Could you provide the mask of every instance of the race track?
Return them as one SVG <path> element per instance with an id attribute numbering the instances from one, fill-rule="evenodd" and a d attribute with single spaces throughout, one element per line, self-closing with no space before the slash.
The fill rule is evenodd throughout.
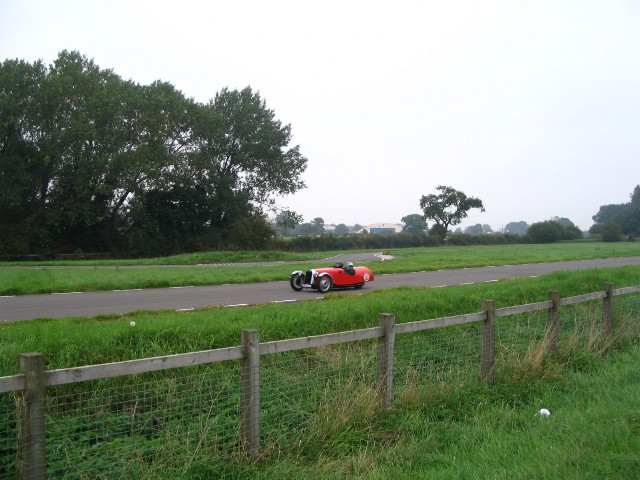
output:
<path id="1" fill-rule="evenodd" d="M 12 296 L 0 297 L 0 324 L 43 317 L 56 318 L 75 316 L 89 317 L 101 314 L 123 314 L 138 310 L 190 310 L 215 306 L 226 306 L 253 305 L 274 302 L 285 303 L 317 299 L 323 297 L 319 292 L 306 289 L 297 293 L 290 288 L 288 278 L 278 282 L 208 286 L 180 287 L 134 290 Z M 359 294 L 376 289 L 386 289 L 401 286 L 440 287 L 497 281 L 508 278 L 537 276 L 560 270 L 574 270 L 596 268 L 608 268 L 629 265 L 640 265 L 640 257 L 622 257 L 616 258 L 488 267 L 381 275 L 376 276 L 375 282 L 368 284 L 361 290 L 349 290 L 335 291 L 340 294 Z M 340 256 L 328 260 L 332 261 L 341 260 Z M 352 254 L 350 258 L 360 263 L 360 257 L 356 260 Z"/>

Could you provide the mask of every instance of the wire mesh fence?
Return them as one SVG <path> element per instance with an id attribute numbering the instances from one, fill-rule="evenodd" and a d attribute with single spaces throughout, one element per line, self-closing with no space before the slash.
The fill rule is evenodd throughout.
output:
<path id="1" fill-rule="evenodd" d="M 207 364 L 47 387 L 45 393 L 46 456 L 48 479 L 143 479 L 210 478 L 216 471 L 216 465 L 234 457 L 245 458 L 246 447 L 242 432 L 244 411 L 240 379 L 245 377 L 242 361 L 228 360 Z M 384 403 L 380 393 L 380 333 L 376 338 L 339 342 L 316 347 L 259 355 L 259 387 L 260 456 L 303 452 L 306 444 L 313 439 L 346 431 L 355 415 L 375 415 Z M 405 404 L 427 391 L 443 391 L 481 379 L 482 323 L 475 321 L 400 334 L 386 354 L 393 359 L 394 396 Z M 549 313 L 544 310 L 496 318 L 494 350 L 497 369 L 542 357 L 548 347 Z M 0 394 L 0 478 L 43 478 L 25 474 L 21 464 L 21 416 L 24 408 L 20 391 Z M 593 342 L 601 328 L 602 302 L 594 300 L 561 308 L 560 341 L 564 348 L 574 342 Z M 617 298 L 615 311 L 618 317 L 636 316 L 640 310 L 640 295 L 636 293 Z"/>
<path id="2" fill-rule="evenodd" d="M 18 411 L 18 393 L 11 392 L 0 394 L 0 478 L 13 478 L 18 469 L 18 421 L 17 417 Z"/>
<path id="3" fill-rule="evenodd" d="M 64 479 L 163 479 L 184 477 L 192 465 L 204 457 L 209 461 L 239 449 L 238 381 L 238 361 L 212 365 L 128 376 L 49 388 L 46 397 L 47 446 L 46 452 L 49 478 Z M 16 464 L 6 464 L 5 478 L 21 478 Z M 9 405 L 5 411 L 11 418 L 11 409 Z M 9 456 L 15 458 L 15 451 L 9 451 Z"/>

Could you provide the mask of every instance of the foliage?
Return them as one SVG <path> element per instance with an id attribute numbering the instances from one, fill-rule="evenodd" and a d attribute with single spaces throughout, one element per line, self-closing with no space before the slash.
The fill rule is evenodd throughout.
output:
<path id="1" fill-rule="evenodd" d="M 255 228 L 254 220 L 273 208 L 275 198 L 305 187 L 300 177 L 308 162 L 296 146 L 289 148 L 292 128 L 279 122 L 259 94 L 248 87 L 240 91 L 223 89 L 206 106 L 186 97 L 169 83 L 157 81 L 145 86 L 124 80 L 110 70 L 103 70 L 78 52 L 63 51 L 49 68 L 40 62 L 5 60 L 0 66 L 0 253 L 106 251 L 139 254 L 163 254 L 218 247 L 236 242 L 233 236 L 244 219 Z"/>
<path id="2" fill-rule="evenodd" d="M 420 206 L 424 213 L 424 218 L 433 220 L 437 223 L 431 228 L 430 233 L 443 239 L 446 237 L 449 226 L 455 226 L 468 216 L 468 211 L 473 208 L 478 208 L 485 211 L 482 201 L 474 197 L 468 197 L 463 192 L 456 190 L 451 187 L 441 185 L 436 188 L 440 193 L 423 196 L 420 200 Z"/>
<path id="3" fill-rule="evenodd" d="M 623 233 L 620 227 L 617 223 L 611 221 L 600 225 L 598 232 L 600 234 L 602 242 L 618 242 L 622 240 Z"/>
<path id="4" fill-rule="evenodd" d="M 283 210 L 276 215 L 276 227 L 284 231 L 295 228 L 296 225 L 300 224 L 303 220 L 302 216 L 293 211 L 287 210 Z"/>
<path id="5" fill-rule="evenodd" d="M 348 227 L 344 224 L 342 223 L 335 226 L 334 232 L 335 234 L 340 235 L 348 234 L 350 231 Z"/>
<path id="6" fill-rule="evenodd" d="M 475 235 L 485 235 L 493 233 L 493 231 L 490 225 L 486 224 L 475 224 L 477 225 L 470 226 L 466 228 L 464 233 Z"/>
<path id="7" fill-rule="evenodd" d="M 418 214 L 411 214 L 402 218 L 401 220 L 404 225 L 402 231 L 405 233 L 423 233 L 427 231 L 428 226 L 422 215 Z"/>
<path id="8" fill-rule="evenodd" d="M 622 233 L 626 235 L 631 241 L 640 234 L 640 185 L 637 185 L 634 189 L 630 196 L 630 202 L 623 204 L 614 204 L 601 206 L 597 214 L 592 217 L 596 223 L 590 228 L 590 232 L 595 233 L 600 233 L 605 223 L 613 222 L 618 225 Z M 610 226 L 604 229 L 609 232 L 608 241 L 616 241 L 611 239 L 616 237 Z"/>
<path id="9" fill-rule="evenodd" d="M 571 223 L 570 225 L 563 225 L 559 222 L 554 220 L 546 220 L 548 221 L 539 222 L 532 224 L 529 229 L 527 236 L 535 243 L 551 243 L 563 240 L 572 240 L 580 238 L 582 235 L 581 231 Z"/>
<path id="10" fill-rule="evenodd" d="M 505 233 L 518 234 L 524 235 L 528 232 L 529 226 L 527 222 L 523 221 L 517 222 L 510 222 L 506 225 L 504 229 Z"/>

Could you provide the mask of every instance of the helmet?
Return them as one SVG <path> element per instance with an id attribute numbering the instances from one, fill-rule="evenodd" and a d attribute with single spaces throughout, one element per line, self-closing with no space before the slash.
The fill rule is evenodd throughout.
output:
<path id="1" fill-rule="evenodd" d="M 343 267 L 343 263 L 341 262 L 336 262 L 335 267 L 336 268 L 341 268 Z"/>
<path id="2" fill-rule="evenodd" d="M 346 266 L 348 267 L 346 268 L 353 268 L 353 263 L 351 262 L 347 262 Z"/>

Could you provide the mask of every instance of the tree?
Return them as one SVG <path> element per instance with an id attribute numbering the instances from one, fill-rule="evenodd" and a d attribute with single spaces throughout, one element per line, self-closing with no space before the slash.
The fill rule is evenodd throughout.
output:
<path id="1" fill-rule="evenodd" d="M 599 210 L 596 214 L 592 216 L 593 221 L 597 224 L 598 223 L 606 223 L 612 221 L 614 216 L 618 211 L 623 210 L 627 207 L 627 204 L 610 204 L 606 205 L 600 206 Z"/>
<path id="2" fill-rule="evenodd" d="M 277 214 L 275 220 L 275 224 L 276 228 L 281 234 L 285 234 L 288 230 L 292 230 L 303 221 L 303 217 L 295 212 L 288 210 L 283 210 Z"/>
<path id="3" fill-rule="evenodd" d="M 622 240 L 623 233 L 620 227 L 617 223 L 613 222 L 605 222 L 607 223 L 598 224 L 601 226 L 599 230 L 600 235 L 603 242 L 618 242 Z"/>
<path id="4" fill-rule="evenodd" d="M 640 185 L 637 184 L 630 196 L 630 202 L 623 204 L 614 204 L 601 206 L 597 214 L 592 217 L 596 223 L 588 230 L 593 233 L 601 233 L 603 225 L 610 222 L 616 223 L 620 228 L 621 232 L 627 235 L 631 241 L 635 236 L 640 234 Z M 608 230 L 612 230 L 609 225 Z"/>
<path id="5" fill-rule="evenodd" d="M 529 226 L 527 222 L 523 221 L 513 222 L 508 223 L 505 227 L 505 233 L 518 234 L 524 235 L 528 232 Z"/>
<path id="6" fill-rule="evenodd" d="M 631 206 L 623 210 L 617 212 L 613 217 L 612 221 L 618 225 L 623 234 L 625 234 L 631 240 L 640 234 L 640 206 L 636 206 L 632 204 Z"/>
<path id="7" fill-rule="evenodd" d="M 579 228 L 575 226 L 572 222 L 565 222 L 564 225 L 556 220 L 553 219 L 532 224 L 527 233 L 534 243 L 551 243 L 563 240 L 574 240 L 582 237 L 582 233 Z"/>
<path id="8" fill-rule="evenodd" d="M 539 222 L 532 224 L 529 229 L 528 234 L 534 243 L 552 243 L 557 242 L 563 239 L 564 229 L 560 223 L 552 220 L 546 220 L 548 221 Z"/>
<path id="9" fill-rule="evenodd" d="M 428 226 L 422 215 L 418 214 L 411 214 L 402 218 L 401 220 L 404 225 L 402 231 L 405 233 L 426 233 Z"/>
<path id="10" fill-rule="evenodd" d="M 483 228 L 481 224 L 477 224 L 475 225 L 466 227 L 464 231 L 464 233 L 469 234 L 482 234 L 483 232 Z"/>
<path id="11" fill-rule="evenodd" d="M 324 233 L 324 224 L 325 224 L 324 220 L 320 217 L 315 217 L 311 223 L 315 226 L 317 233 Z"/>
<path id="12" fill-rule="evenodd" d="M 123 80 L 111 70 L 103 70 L 78 52 L 63 51 L 48 69 L 41 62 L 7 61 L 0 63 L 0 251 L 10 253 L 18 251 L 106 251 L 144 244 L 146 254 L 178 248 L 213 247 L 236 244 L 237 225 L 251 226 L 255 234 L 244 239 L 264 239 L 264 210 L 274 210 L 275 198 L 305 188 L 301 178 L 308 162 L 296 146 L 290 147 L 291 127 L 278 121 L 259 94 L 248 87 L 240 91 L 224 89 L 207 104 L 196 103 L 164 81 L 144 86 Z"/>
<path id="13" fill-rule="evenodd" d="M 343 223 L 336 225 L 334 232 L 337 234 L 342 235 L 350 233 L 349 232 L 349 228 Z"/>
<path id="14" fill-rule="evenodd" d="M 447 186 L 438 186 L 436 189 L 441 193 L 422 196 L 420 202 L 420 206 L 423 210 L 425 220 L 430 219 L 435 220 L 435 224 L 429 232 L 444 239 L 446 236 L 449 226 L 455 226 L 468 216 L 468 211 L 473 208 L 479 208 L 483 213 L 485 210 L 482 201 L 474 197 L 468 197 L 462 192 Z"/>

